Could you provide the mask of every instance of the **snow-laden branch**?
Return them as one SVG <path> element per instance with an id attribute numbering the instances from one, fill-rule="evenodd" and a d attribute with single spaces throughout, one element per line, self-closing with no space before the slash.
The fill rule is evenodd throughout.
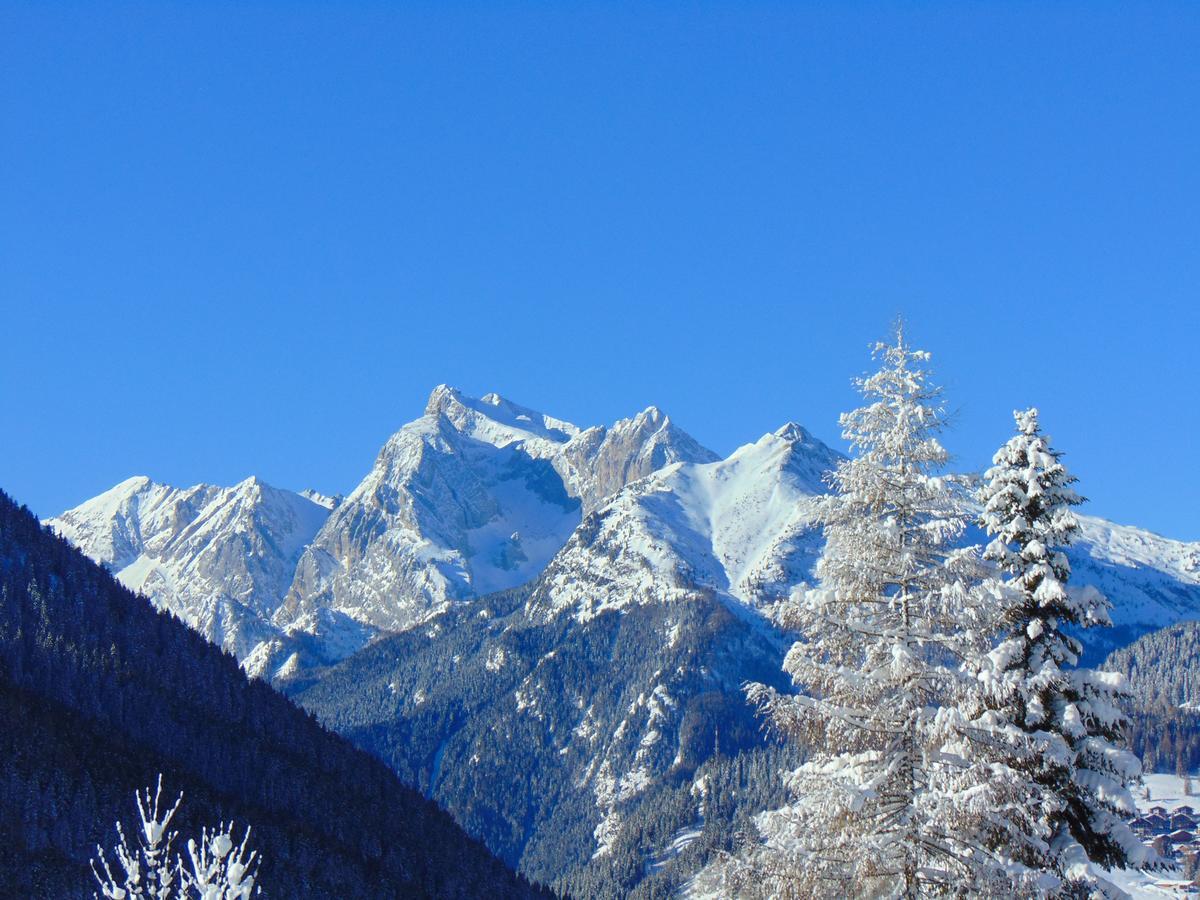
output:
<path id="1" fill-rule="evenodd" d="M 113 850 L 117 869 L 115 873 L 102 848 L 97 847 L 99 863 L 93 858 L 91 868 L 104 900 L 248 900 L 260 892 L 255 883 L 259 854 L 248 850 L 250 828 L 246 829 L 240 843 L 235 842 L 232 823 L 211 830 L 204 828 L 200 840 L 187 841 L 187 859 L 170 851 L 178 835 L 169 826 L 183 799 L 181 792 L 173 806 L 164 810 L 160 805 L 162 778 L 160 773 L 153 797 L 148 789 L 135 793 L 139 824 L 137 842 L 131 845 L 120 822 L 115 823 L 119 841 Z"/>

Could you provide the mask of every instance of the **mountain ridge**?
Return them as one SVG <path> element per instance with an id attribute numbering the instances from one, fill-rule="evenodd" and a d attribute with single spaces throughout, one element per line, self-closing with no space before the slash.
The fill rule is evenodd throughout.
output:
<path id="1" fill-rule="evenodd" d="M 608 426 L 581 428 L 491 394 L 477 400 L 443 385 L 432 392 L 424 415 L 393 433 L 358 486 L 339 501 L 319 505 L 325 520 L 301 553 L 294 576 L 243 662 L 447 805 L 470 831 L 527 874 L 593 896 L 652 895 L 681 874 L 684 862 L 664 864 L 646 876 L 645 833 L 673 835 L 703 815 L 688 792 L 704 786 L 683 782 L 715 767 L 758 797 L 768 790 L 722 768 L 723 754 L 770 752 L 740 691 L 743 681 L 776 678 L 788 640 L 771 621 L 771 607 L 811 576 L 825 542 L 818 523 L 829 471 L 844 457 L 792 421 L 718 460 L 654 407 Z M 1084 516 L 1078 542 L 1068 550 L 1078 584 L 1097 584 L 1113 599 L 1115 628 L 1082 632 L 1088 664 L 1146 632 L 1200 614 L 1200 546 Z M 479 764 L 496 776 L 486 786 L 472 770 Z M 665 819 L 654 812 L 669 797 L 673 814 Z M 736 817 L 746 811 L 738 800 L 722 814 Z"/>
<path id="2" fill-rule="evenodd" d="M 46 522 L 136 590 L 141 590 L 243 660 L 252 673 L 269 677 L 336 662 L 381 633 L 415 626 L 453 603 L 527 582 L 537 576 L 578 525 L 584 511 L 601 504 L 610 493 L 670 462 L 717 459 L 654 406 L 610 426 L 580 427 L 489 393 L 476 400 L 445 384 L 432 390 L 422 416 L 398 429 L 382 447 L 368 475 L 347 495 L 281 491 L 252 476 L 229 489 L 206 485 L 175 489 L 138 475 Z M 307 510 L 305 529 L 254 528 L 256 510 L 241 502 L 242 520 L 229 522 L 212 547 L 187 543 L 187 530 L 213 500 L 241 499 L 253 489 L 279 506 Z M 229 597 L 223 586 L 235 576 L 238 543 L 246 560 L 259 560 L 252 589 Z M 224 573 L 207 570 L 205 560 L 219 555 L 218 548 L 230 557 Z M 172 514 L 155 514 L 160 505 Z"/>
<path id="3" fill-rule="evenodd" d="M 636 591 L 631 571 L 651 572 L 661 583 L 671 570 L 706 570 L 709 582 L 755 607 L 779 598 L 809 569 L 820 542 L 811 535 L 812 501 L 793 492 L 798 483 L 812 496 L 824 491 L 823 473 L 842 457 L 793 421 L 720 459 L 654 406 L 607 426 L 580 427 L 491 393 L 477 399 L 445 384 L 429 394 L 423 415 L 389 436 L 367 475 L 346 496 L 282 491 L 251 477 L 228 489 L 204 484 L 178 490 L 137 476 L 47 522 L 133 587 L 170 609 L 242 659 L 253 673 L 272 677 L 338 661 L 379 635 L 418 626 L 452 604 L 532 582 L 552 568 L 565 578 L 579 559 L 574 538 L 599 524 L 615 567 L 610 589 Z M 1200 546 L 1085 515 L 1078 544 L 1069 551 L 1079 577 L 1113 594 L 1115 630 L 1087 636 L 1089 662 L 1151 630 L 1200 613 Z M 773 446 L 807 468 L 785 486 L 780 462 L 765 464 Z M 566 601 L 543 591 L 531 601 L 546 611 Z"/>

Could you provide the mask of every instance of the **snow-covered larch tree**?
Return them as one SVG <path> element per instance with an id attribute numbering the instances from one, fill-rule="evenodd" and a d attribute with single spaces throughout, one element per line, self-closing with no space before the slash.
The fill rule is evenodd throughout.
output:
<path id="1" fill-rule="evenodd" d="M 182 877 L 185 888 L 200 900 L 249 900 L 254 890 L 256 868 L 258 857 L 256 852 L 246 852 L 251 830 L 248 826 L 239 845 L 234 843 L 231 823 L 210 831 L 205 828 L 199 841 L 189 840 L 187 844 L 189 865 L 182 867 Z"/>
<path id="2" fill-rule="evenodd" d="M 987 600 L 977 551 L 957 546 L 970 518 L 959 487 L 941 473 L 949 457 L 937 437 L 946 424 L 940 389 L 931 383 L 927 352 L 911 349 L 899 327 L 894 342 L 874 348 L 882 369 L 856 383 L 868 403 L 840 418 L 854 455 L 831 473 L 833 492 L 824 503 L 822 518 L 827 544 L 816 570 L 818 587 L 797 590 L 779 612 L 780 623 L 802 635 L 783 663 L 799 692 L 782 694 L 762 685 L 750 686 L 749 697 L 764 707 L 775 727 L 812 750 L 808 762 L 787 777 L 796 802 L 758 820 L 764 841 L 717 875 L 730 893 L 782 897 L 898 897 L 1009 894 L 1012 888 L 988 852 L 958 826 L 960 802 L 944 788 L 959 763 L 942 752 L 950 726 L 941 710 L 962 684 L 960 664 L 983 639 Z"/>
<path id="3" fill-rule="evenodd" d="M 983 555 L 1007 575 L 1007 591 L 992 650 L 967 664 L 977 681 L 974 709 L 966 709 L 974 758 L 993 772 L 987 791 L 1007 791 L 1026 798 L 1025 803 L 994 809 L 990 839 L 1003 855 L 1049 874 L 1054 893 L 1063 896 L 1124 896 L 1088 864 L 1106 867 L 1137 865 L 1147 862 L 1147 850 L 1125 823 L 1136 810 L 1129 788 L 1140 776 L 1139 760 L 1121 746 L 1125 718 L 1118 704 L 1125 695 L 1123 675 L 1077 668 L 1081 644 L 1063 628 L 1111 625 L 1108 600 L 1093 588 L 1069 588 L 1070 564 L 1063 550 L 1080 528 L 1072 508 L 1083 502 L 1072 486 L 1076 481 L 1040 429 L 1037 409 L 1015 413 L 1017 432 L 996 454 L 980 494 L 983 526 L 991 538 Z"/>
<path id="4" fill-rule="evenodd" d="M 200 841 L 189 840 L 187 864 L 179 855 L 171 856 L 171 847 L 178 835 L 169 826 L 183 799 L 182 792 L 169 810 L 160 807 L 162 780 L 161 774 L 152 797 L 149 788 L 135 794 L 140 826 L 136 845 L 130 845 L 120 822 L 115 823 L 119 841 L 114 850 L 118 871 L 114 873 L 102 848 L 98 847 L 99 867 L 92 860 L 92 870 L 104 900 L 247 900 L 257 895 L 254 883 L 259 854 L 247 851 L 250 829 L 246 831 L 239 845 L 234 841 L 231 824 L 212 830 L 204 829 Z"/>
<path id="5" fill-rule="evenodd" d="M 172 858 L 170 848 L 177 834 L 169 826 L 182 801 L 182 793 L 170 809 L 160 809 L 162 779 L 160 774 L 153 797 L 148 788 L 134 793 L 140 821 L 136 844 L 131 845 L 120 822 L 115 823 L 119 841 L 113 850 L 120 871 L 114 875 L 102 848 L 98 847 L 100 870 L 92 860 L 92 870 L 105 900 L 170 900 L 176 896 L 180 881 L 178 857 Z"/>

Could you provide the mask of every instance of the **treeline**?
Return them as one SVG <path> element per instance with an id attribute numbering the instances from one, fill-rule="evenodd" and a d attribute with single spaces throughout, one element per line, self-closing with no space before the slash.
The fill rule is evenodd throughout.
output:
<path id="1" fill-rule="evenodd" d="M 1145 635 L 1129 646 L 1111 654 L 1103 668 L 1127 675 L 1131 691 L 1129 742 L 1147 772 L 1172 772 L 1180 775 L 1200 772 L 1200 711 L 1196 705 L 1200 698 L 1200 622 L 1191 621 L 1180 623 Z"/>
<path id="2" fill-rule="evenodd" d="M 1131 644 L 1111 654 L 1105 662 L 1103 668 L 1125 674 L 1129 681 L 1131 691 L 1141 708 L 1177 708 L 1200 700 L 1200 673 L 1196 667 L 1200 657 L 1200 622 L 1189 621 L 1178 623 L 1143 636 Z"/>
<path id="3" fill-rule="evenodd" d="M 164 789 L 186 793 L 178 826 L 197 831 L 200 824 L 232 819 L 254 827 L 254 844 L 264 858 L 258 881 L 271 896 L 361 898 L 413 896 L 529 896 L 537 892 L 468 837 L 437 806 L 405 786 L 383 764 L 328 731 L 264 683 L 247 680 L 235 660 L 170 615 L 154 610 L 0 492 L 0 722 L 0 896 L 51 898 L 90 896 L 94 887 L 88 861 L 98 844 L 112 845 L 114 821 L 131 819 L 133 791 L 164 774 Z"/>
<path id="4" fill-rule="evenodd" d="M 582 898 L 618 897 L 633 900 L 667 900 L 678 896 L 694 874 L 711 862 L 736 851 L 757 836 L 753 818 L 759 811 L 777 807 L 788 797 L 777 773 L 800 763 L 802 756 L 795 748 L 770 741 L 764 746 L 728 756 L 718 752 L 693 773 L 656 787 L 643 803 L 631 810 L 609 852 L 553 883 L 566 896 Z"/>
<path id="5" fill-rule="evenodd" d="M 733 613 L 720 599 L 697 590 L 688 602 L 637 605 L 580 623 L 567 615 L 536 623 L 523 614 L 527 588 L 490 596 L 449 610 L 428 627 L 380 640 L 324 674 L 324 678 L 293 696 L 325 723 L 391 765 L 405 782 L 420 787 L 450 811 L 466 830 L 519 870 L 570 896 L 591 899 L 666 896 L 749 822 L 748 816 L 783 797 L 775 772 L 780 764 L 741 688 L 747 678 L 784 686 L 778 639 L 768 626 Z M 697 820 L 701 800 L 690 793 L 694 782 L 711 780 L 703 838 L 683 856 L 652 865 L 646 860 Z M 646 787 L 601 809 L 595 788 L 603 772 L 616 781 L 636 770 L 647 776 Z M 645 699 L 664 690 L 674 704 L 651 726 Z M 614 834 L 598 856 L 596 826 L 609 814 Z M 652 727 L 660 736 L 650 745 L 640 743 Z M 713 756 L 723 760 L 719 771 L 709 771 Z"/>

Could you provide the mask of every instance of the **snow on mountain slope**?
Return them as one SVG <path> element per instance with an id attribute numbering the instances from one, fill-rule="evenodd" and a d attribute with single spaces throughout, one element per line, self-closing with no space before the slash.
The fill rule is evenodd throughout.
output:
<path id="1" fill-rule="evenodd" d="M 742 714 L 749 720 L 748 741 L 757 738 L 758 719 L 738 706 L 744 681 L 782 678 L 780 662 L 789 640 L 759 614 L 810 575 L 824 542 L 815 520 L 827 473 L 842 457 L 796 425 L 788 425 L 718 462 L 675 462 L 625 486 L 585 518 L 538 578 L 519 592 L 456 607 L 420 630 L 382 642 L 346 661 L 304 692 L 303 702 L 428 789 L 500 852 L 543 878 L 559 877 L 571 865 L 600 865 L 620 848 L 643 840 L 644 808 L 661 801 L 663 785 L 712 753 L 717 740 L 727 748 Z M 1084 519 L 1082 541 L 1071 551 L 1080 583 L 1109 572 L 1117 622 L 1200 613 L 1200 596 L 1191 585 L 1192 548 L 1095 519 Z M 530 771 L 555 790 L 544 794 L 530 785 Z M 585 854 L 566 864 L 563 847 Z"/>
<path id="2" fill-rule="evenodd" d="M 696 589 L 712 590 L 759 609 L 786 594 L 791 587 L 808 576 L 824 542 L 814 525 L 815 497 L 828 489 L 821 476 L 841 457 L 796 425 L 789 425 L 717 463 L 670 465 L 620 492 L 585 522 L 551 564 L 530 599 L 531 614 L 549 617 L 568 607 L 583 620 L 602 610 L 631 604 L 683 598 Z M 1200 617 L 1200 544 L 1175 541 L 1138 528 L 1117 525 L 1092 516 L 1080 516 L 1081 533 L 1069 552 L 1077 584 L 1094 584 L 1112 599 L 1114 628 L 1082 632 L 1088 665 L 1146 632 L 1181 620 Z"/>
<path id="3" fill-rule="evenodd" d="M 404 427 L 387 442 L 370 474 L 336 510 L 301 560 L 292 587 L 276 621 L 285 625 L 320 608 L 336 609 L 385 630 L 403 630 L 444 607 L 445 603 L 513 586 L 534 577 L 579 523 L 579 502 L 567 495 L 550 462 L 514 446 L 497 447 L 455 430 L 446 419 L 428 416 Z"/>
<path id="4" fill-rule="evenodd" d="M 275 490 L 253 478 L 229 489 L 203 485 L 180 490 L 135 477 L 49 522 L 96 560 L 262 671 L 336 661 L 382 631 L 402 630 L 425 620 L 450 604 L 539 579 L 529 610 L 545 617 L 571 606 L 580 618 L 627 604 L 683 597 L 701 589 L 758 609 L 772 602 L 809 574 L 823 542 L 814 526 L 814 498 L 825 490 L 821 475 L 841 457 L 793 424 L 719 460 L 654 407 L 609 426 L 583 429 L 491 394 L 475 400 L 444 384 L 432 391 L 424 415 L 389 438 L 363 482 L 347 497 Z M 1079 583 L 1095 583 L 1114 600 L 1116 629 L 1083 634 L 1091 662 L 1153 628 L 1200 615 L 1200 545 L 1177 542 L 1137 529 L 1083 516 L 1081 541 L 1070 551 Z"/>
<path id="5" fill-rule="evenodd" d="M 252 478 L 231 489 L 203 485 L 181 490 L 136 477 L 48 522 L 91 556 L 116 571 L 127 585 L 143 592 L 237 654 L 253 673 L 273 672 L 280 666 L 323 665 L 345 656 L 383 630 L 399 630 L 414 625 L 451 602 L 519 585 L 537 577 L 579 523 L 582 508 L 590 508 L 627 483 L 673 461 L 711 461 L 716 457 L 653 408 L 609 427 L 580 428 L 491 394 L 475 400 L 444 384 L 432 392 L 423 417 L 401 428 L 383 447 L 370 473 L 348 497 L 278 491 Z"/>
<path id="6" fill-rule="evenodd" d="M 784 596 L 794 584 L 808 576 L 823 541 L 815 526 L 816 503 L 825 488 L 823 476 L 841 457 L 793 423 L 735 451 L 728 459 L 709 463 L 677 463 L 627 487 L 582 525 L 540 580 L 528 603 L 531 616 L 551 617 L 569 608 L 581 620 L 624 605 L 684 599 L 697 590 L 715 592 L 759 608 Z"/>
<path id="7" fill-rule="evenodd" d="M 1092 516 L 1080 516 L 1080 534 L 1076 547 L 1086 554 L 1091 563 L 1083 563 L 1091 582 L 1105 590 L 1105 582 L 1124 592 L 1118 624 L 1134 622 L 1161 626 L 1177 620 L 1183 615 L 1195 614 L 1200 593 L 1200 542 L 1190 543 L 1173 540 L 1136 527 L 1118 525 Z"/>
<path id="8" fill-rule="evenodd" d="M 127 587 L 147 595 L 240 658 L 273 632 L 266 622 L 285 593 L 300 554 L 330 514 L 325 507 L 298 494 L 274 488 L 253 477 L 229 488 L 205 485 L 182 489 L 159 484 L 143 476 L 129 479 L 105 493 L 50 520 L 48 524 L 98 562 L 109 568 Z"/>
<path id="9" fill-rule="evenodd" d="M 447 603 L 517 586 L 537 577 L 581 521 L 581 497 L 592 503 L 663 461 L 714 457 L 654 409 L 611 427 L 586 430 L 510 402 L 493 393 L 476 400 L 444 385 L 431 394 L 423 417 L 401 428 L 382 449 L 371 472 L 334 512 L 301 559 L 291 588 L 275 622 L 288 627 L 319 609 L 332 610 L 386 631 L 403 630 L 444 609 Z"/>
<path id="10" fill-rule="evenodd" d="M 299 492 L 301 496 L 331 511 L 338 506 L 344 498 L 340 494 L 336 495 L 325 495 L 311 488 L 307 488 Z"/>
<path id="11" fill-rule="evenodd" d="M 824 541 L 815 521 L 826 474 L 842 457 L 797 425 L 789 424 L 717 462 L 677 462 L 627 486 L 600 509 L 590 514 L 532 587 L 522 613 L 529 627 L 557 625 L 569 634 L 585 634 L 613 610 L 659 624 L 653 639 L 635 630 L 661 664 L 626 692 L 635 698 L 615 725 L 610 715 L 606 730 L 595 730 L 585 721 L 562 751 L 588 763 L 572 781 L 593 793 L 597 816 L 594 852 L 603 857 L 619 834 L 625 815 L 686 753 L 663 737 L 685 735 L 693 679 L 707 684 L 713 678 L 738 697 L 747 673 L 737 667 L 750 660 L 716 658 L 702 665 L 687 650 L 716 638 L 697 634 L 717 620 L 704 611 L 716 606 L 734 614 L 717 632 L 729 635 L 742 626 L 760 642 L 754 664 L 762 666 L 762 656 L 781 658 L 785 647 L 769 624 L 755 613 L 785 596 L 795 584 L 809 577 Z M 530 675 L 520 686 L 517 710 L 554 708 L 556 683 Z M 681 652 L 688 663 L 671 666 L 664 661 Z"/>
<path id="12" fill-rule="evenodd" d="M 447 385 L 438 385 L 431 394 L 425 412 L 426 416 L 443 416 L 460 433 L 498 447 L 520 441 L 553 455 L 555 445 L 563 443 L 580 432 L 577 426 L 519 405 L 491 392 L 476 400 Z"/>
<path id="13" fill-rule="evenodd" d="M 410 777 L 419 770 L 435 794 L 505 855 L 542 878 L 562 875 L 565 833 L 575 866 L 612 854 L 636 830 L 640 806 L 660 796 L 671 775 L 698 766 L 720 746 L 727 752 L 760 742 L 758 723 L 741 690 L 746 679 L 783 683 L 779 662 L 787 644 L 753 608 L 771 604 L 809 573 L 823 542 L 813 522 L 827 472 L 841 457 L 796 425 L 788 425 L 720 461 L 676 462 L 628 485 L 584 520 L 543 573 L 516 595 L 494 595 L 475 605 L 455 606 L 421 630 L 381 641 L 328 672 L 323 680 L 302 689 L 303 702 L 336 727 L 347 729 Z M 661 429 L 661 417 L 650 411 L 611 432 Z M 524 786 L 529 772 L 540 772 L 539 785 L 561 785 L 550 792 Z"/>
<path id="14" fill-rule="evenodd" d="M 1200 618 L 1200 542 L 1180 542 L 1136 527 L 1119 525 L 1091 516 L 1080 516 L 1080 536 L 1068 552 L 1075 582 L 1097 586 L 1113 603 L 1113 629 L 1091 629 L 1081 635 L 1087 648 L 1086 663 L 1097 663 L 1112 650 L 1130 643 L 1145 633 L 1184 620 Z"/>
<path id="15" fill-rule="evenodd" d="M 653 405 L 633 418 L 620 420 L 609 428 L 597 426 L 575 434 L 554 458 L 555 465 L 574 495 L 581 499 L 585 514 L 595 509 L 625 485 L 675 462 L 713 463 L 720 458 L 676 427 L 666 415 Z"/>

